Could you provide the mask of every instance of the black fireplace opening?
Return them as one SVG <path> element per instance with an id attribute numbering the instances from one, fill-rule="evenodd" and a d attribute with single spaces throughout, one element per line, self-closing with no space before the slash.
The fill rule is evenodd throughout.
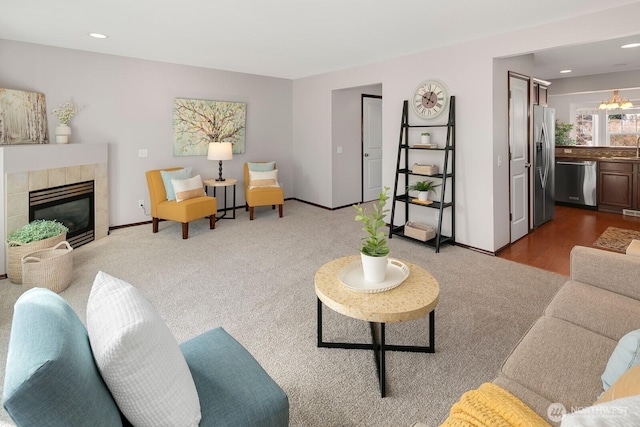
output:
<path id="1" fill-rule="evenodd" d="M 94 219 L 95 215 L 94 192 L 94 180 L 79 183 L 66 185 L 29 192 L 29 222 L 41 219 L 56 220 L 68 227 L 67 240 L 72 247 L 76 248 L 90 242 L 95 239 L 95 232 Z"/>

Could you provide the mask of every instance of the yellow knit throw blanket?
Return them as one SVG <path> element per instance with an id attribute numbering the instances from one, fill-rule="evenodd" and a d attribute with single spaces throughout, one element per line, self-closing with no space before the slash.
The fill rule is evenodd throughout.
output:
<path id="1" fill-rule="evenodd" d="M 469 391 L 463 394 L 459 401 L 452 406 L 450 415 L 440 427 L 511 427 L 515 426 L 540 427 L 549 427 L 551 426 L 516 397 L 507 391 L 492 383 L 484 383 L 478 389 Z"/>

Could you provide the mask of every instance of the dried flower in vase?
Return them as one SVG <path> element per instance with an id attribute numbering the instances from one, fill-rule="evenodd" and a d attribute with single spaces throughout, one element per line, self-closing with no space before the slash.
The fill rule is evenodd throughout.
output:
<path id="1" fill-rule="evenodd" d="M 69 99 L 58 107 L 53 109 L 52 113 L 59 121 L 60 125 L 67 125 L 71 118 L 84 108 L 84 106 L 77 106 Z"/>

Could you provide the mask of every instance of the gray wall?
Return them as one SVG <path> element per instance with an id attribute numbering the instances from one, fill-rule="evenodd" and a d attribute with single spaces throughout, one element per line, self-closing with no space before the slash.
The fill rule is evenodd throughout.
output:
<path id="1" fill-rule="evenodd" d="M 157 168 L 190 165 L 204 178 L 217 176 L 218 162 L 207 161 L 206 156 L 173 157 L 172 144 L 173 139 L 172 112 L 173 101 L 176 97 L 243 102 L 247 102 L 246 152 L 223 164 L 224 176 L 239 178 L 237 205 L 244 205 L 244 196 L 241 183 L 243 179 L 243 163 L 247 161 L 276 160 L 279 168 L 279 177 L 287 197 L 293 197 L 292 130 L 292 84 L 291 80 L 207 69 L 9 41 L 0 40 L 0 87 L 45 93 L 48 112 L 71 97 L 76 104 L 87 107 L 69 122 L 72 129 L 72 143 L 109 143 L 110 225 L 121 225 L 150 220 L 136 205 L 139 199 L 149 200 L 144 171 Z M 49 115 L 50 140 L 55 141 L 54 132 L 57 120 Z M 138 149 L 148 149 L 149 157 L 138 158 Z"/>

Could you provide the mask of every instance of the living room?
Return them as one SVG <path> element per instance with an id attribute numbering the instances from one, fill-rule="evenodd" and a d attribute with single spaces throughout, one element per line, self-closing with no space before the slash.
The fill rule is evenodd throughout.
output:
<path id="1" fill-rule="evenodd" d="M 434 76 L 446 82 L 457 101 L 457 194 L 456 239 L 459 244 L 492 254 L 509 242 L 509 200 L 507 167 L 498 165 L 498 158 L 508 158 L 506 106 L 497 100 L 506 99 L 508 58 L 543 49 L 627 35 L 626 28 L 636 28 L 640 9 L 639 2 L 618 2 L 620 6 L 601 10 L 595 8 L 587 14 L 567 14 L 565 19 L 548 22 L 539 21 L 536 26 L 493 35 L 361 65 L 299 77 L 276 77 L 92 52 L 88 49 L 71 49 L 0 38 L 0 87 L 45 93 L 48 111 L 70 98 L 85 108 L 72 119 L 72 144 L 109 144 L 109 227 L 114 228 L 151 221 L 146 212 L 138 207 L 138 199 L 149 200 L 144 175 L 145 170 L 175 166 L 191 166 L 205 178 L 217 174 L 217 164 L 202 157 L 174 157 L 172 151 L 172 105 L 175 97 L 247 102 L 246 153 L 224 163 L 224 176 L 241 178 L 245 161 L 276 160 L 285 196 L 295 210 L 316 217 L 298 206 L 300 201 L 330 209 L 346 205 L 334 177 L 344 175 L 349 165 L 336 165 L 332 137 L 331 92 L 347 88 L 381 86 L 383 99 L 383 182 L 389 186 L 393 181 L 401 105 L 420 81 Z M 250 241 L 262 233 L 260 220 L 276 220 L 270 211 L 261 211 L 251 225 L 243 215 L 234 222 L 235 239 Z M 541 301 L 522 319 L 512 333 L 505 327 L 499 332 L 513 335 L 506 345 L 513 345 L 545 306 Z M 235 256 L 243 247 L 235 245 L 232 259 L 215 258 L 216 266 L 246 268 L 247 261 Z M 561 283 L 559 277 L 543 275 L 539 279 L 553 283 L 543 291 L 545 303 Z M 195 232 L 210 235 L 215 246 L 215 233 L 222 234 L 229 221 L 221 221 L 214 230 L 193 228 Z M 531 66 L 519 59 L 512 64 L 521 73 L 530 75 Z M 177 246 L 182 242 L 175 234 L 168 241 L 161 231 L 162 244 Z M 438 265 L 446 262 L 430 253 L 421 261 Z M 405 256 L 411 256 L 412 246 L 394 242 Z M 186 327 L 176 334 L 184 340 L 195 331 Z M 135 284 L 134 267 L 129 267 L 122 272 Z M 473 254 L 474 265 L 481 266 L 487 257 Z M 366 408 L 358 408 L 361 423 L 366 422 Z M 143 280 L 150 287 L 152 271 L 145 271 Z M 238 185 L 238 206 L 243 207 L 244 195 Z M 258 338 L 252 332 L 240 333 L 247 341 Z M 494 58 L 503 58 L 500 70 L 495 68 Z M 312 282 L 314 278 L 306 273 L 297 278 Z M 52 116 L 48 124 L 51 135 L 56 124 Z M 210 252 L 225 252 L 225 247 L 210 247 Z M 365 388 L 371 385 L 361 378 L 356 380 Z M 464 383 L 449 393 L 459 395 Z M 139 157 L 139 150 L 148 150 L 148 157 Z M 99 255 L 100 241 L 90 255 Z M 139 227 L 151 235 L 150 224 Z M 417 421 L 424 415 L 421 411 L 411 418 Z M 311 397 L 321 403 L 326 395 Z M 0 235 L 9 233 L 4 222 Z M 331 356 L 333 363 L 340 363 L 340 357 Z M 616 26 L 605 26 L 601 22 L 615 22 Z M 320 248 L 305 255 L 315 257 Z M 78 300 L 85 298 L 80 292 L 73 296 Z M 270 280 L 281 280 L 283 276 L 273 275 Z M 184 327 L 175 319 L 174 328 Z M 181 254 L 180 262 L 191 262 Z M 489 271 L 482 278 L 491 281 Z M 278 245 L 276 234 L 270 242 Z M 243 221 L 245 232 L 236 223 Z M 206 257 L 197 258 L 206 266 Z M 290 214 L 285 202 L 285 218 Z M 227 315 L 219 323 L 229 323 Z M 304 423 L 304 415 L 294 419 Z M 379 415 L 388 425 L 393 423 Z M 177 295 L 175 305 L 183 298 Z M 464 301 L 473 305 L 473 298 Z"/>
<path id="2" fill-rule="evenodd" d="M 171 141 L 172 133 L 171 108 L 174 97 L 247 102 L 247 152 L 224 164 L 229 177 L 241 177 L 243 161 L 273 158 L 278 162 L 285 196 L 331 208 L 338 207 L 333 200 L 342 200 L 334 192 L 333 176 L 343 176 L 345 171 L 335 171 L 333 165 L 330 94 L 333 90 L 381 83 L 383 94 L 383 131 L 384 153 L 382 171 L 384 184 L 392 184 L 401 105 L 420 81 L 433 76 L 442 79 L 458 99 L 457 137 L 459 144 L 456 160 L 460 172 L 457 181 L 457 242 L 492 254 L 508 243 L 508 173 L 504 165 L 497 167 L 497 158 L 507 159 L 506 104 L 497 100 L 506 98 L 507 79 L 494 68 L 493 60 L 553 47 L 621 36 L 624 28 L 632 28 L 635 3 L 510 33 L 453 45 L 363 66 L 294 79 L 269 77 L 172 64 L 6 40 L 2 40 L 2 87 L 45 93 L 50 110 L 70 98 L 86 108 L 72 120 L 73 140 L 77 143 L 110 143 L 110 227 L 150 220 L 136 204 L 147 192 L 141 173 L 152 168 L 189 164 L 204 175 L 215 175 L 215 166 L 202 157 L 176 158 L 172 156 Z M 518 71 L 527 75 L 531 65 L 517 60 Z M 138 158 L 138 149 L 147 149 L 150 157 Z M 598 25 L 602 21 L 619 23 L 614 27 Z M 56 124 L 52 116 L 49 125 L 52 132 Z M 469 63 L 473 63 L 473 75 L 469 74 Z M 589 27 L 588 34 L 578 30 Z M 240 190 L 239 205 L 244 200 Z"/>

